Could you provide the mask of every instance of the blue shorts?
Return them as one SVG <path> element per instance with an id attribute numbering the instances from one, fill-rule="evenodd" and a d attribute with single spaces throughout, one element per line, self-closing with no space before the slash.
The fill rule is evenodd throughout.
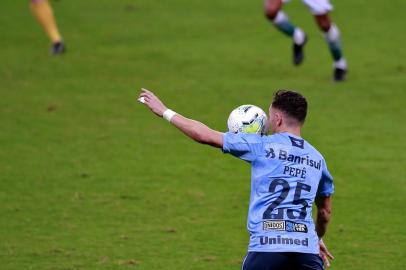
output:
<path id="1" fill-rule="evenodd" d="M 241 269 L 244 270 L 323 270 L 324 268 L 323 263 L 321 257 L 317 254 L 302 253 L 292 252 L 249 252 L 245 258 L 242 265 Z"/>

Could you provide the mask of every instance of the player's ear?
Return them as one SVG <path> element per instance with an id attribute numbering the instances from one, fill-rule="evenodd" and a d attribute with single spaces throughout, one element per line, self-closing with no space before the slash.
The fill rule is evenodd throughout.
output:
<path id="1" fill-rule="evenodd" d="M 276 122 L 277 126 L 281 126 L 283 121 L 283 118 L 281 113 L 280 112 L 276 112 L 275 114 Z"/>

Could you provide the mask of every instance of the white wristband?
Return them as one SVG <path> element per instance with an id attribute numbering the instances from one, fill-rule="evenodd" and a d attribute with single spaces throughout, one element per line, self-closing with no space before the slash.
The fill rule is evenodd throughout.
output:
<path id="1" fill-rule="evenodd" d="M 175 114 L 177 113 L 169 109 L 167 109 L 163 114 L 163 118 L 167 120 L 169 122 L 171 122 L 171 120 L 173 117 L 173 116 L 177 115 Z"/>

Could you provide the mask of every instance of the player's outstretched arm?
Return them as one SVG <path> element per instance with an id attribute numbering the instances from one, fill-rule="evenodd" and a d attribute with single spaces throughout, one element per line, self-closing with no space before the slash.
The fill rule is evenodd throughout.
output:
<path id="1" fill-rule="evenodd" d="M 146 89 L 142 89 L 139 97 L 139 101 L 144 104 L 154 113 L 159 117 L 163 117 L 179 129 L 186 135 L 192 139 L 198 142 L 203 144 L 207 144 L 215 147 L 222 148 L 223 146 L 223 133 L 211 129 L 202 123 L 193 119 L 189 119 L 183 116 L 168 109 L 162 102 L 154 93 Z"/>

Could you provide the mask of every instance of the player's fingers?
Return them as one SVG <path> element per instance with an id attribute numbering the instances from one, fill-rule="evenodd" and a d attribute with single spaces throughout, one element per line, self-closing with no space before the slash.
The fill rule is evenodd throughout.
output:
<path id="1" fill-rule="evenodd" d="M 137 100 L 141 103 L 145 103 L 146 99 L 146 95 L 142 93 L 138 96 Z"/>
<path id="2" fill-rule="evenodd" d="M 151 91 L 144 88 L 142 88 L 143 91 L 149 95 L 150 95 L 151 98 L 154 98 L 158 99 L 155 94 Z"/>
<path id="3" fill-rule="evenodd" d="M 324 263 L 326 266 L 326 267 L 330 267 L 330 263 L 326 255 L 323 254 L 322 257 L 322 259 Z"/>
<path id="4" fill-rule="evenodd" d="M 151 102 L 151 98 L 149 96 L 145 96 L 145 98 L 144 98 L 146 102 L 150 103 Z"/>
<path id="5" fill-rule="evenodd" d="M 334 257 L 329 251 L 325 245 L 320 245 L 320 247 L 324 255 L 330 257 L 328 258 L 334 259 Z"/>
<path id="6" fill-rule="evenodd" d="M 140 103 L 146 104 L 147 102 L 147 100 L 143 97 L 141 97 L 137 99 Z"/>
<path id="7" fill-rule="evenodd" d="M 325 251 L 327 255 L 330 259 L 334 260 L 334 256 L 327 250 Z"/>
<path id="8" fill-rule="evenodd" d="M 138 96 L 141 98 L 142 97 L 147 98 L 148 97 L 149 99 L 150 95 L 147 93 L 142 93 Z"/>
<path id="9" fill-rule="evenodd" d="M 139 99 L 145 100 L 149 100 L 149 101 L 153 99 L 155 97 L 150 96 L 152 95 L 148 93 L 141 93 L 139 97 Z"/>
<path id="10" fill-rule="evenodd" d="M 140 94 L 148 95 L 152 96 L 150 95 L 153 95 L 153 93 L 147 90 L 145 91 L 146 90 L 142 90 Z"/>
<path id="11" fill-rule="evenodd" d="M 149 91 L 147 92 L 141 93 L 147 97 L 149 97 L 151 99 L 157 99 L 157 97 L 153 94 L 155 93 L 153 93 Z"/>
<path id="12" fill-rule="evenodd" d="M 152 94 L 152 91 L 149 90 L 145 88 L 141 88 L 141 91 L 145 93 L 149 93 Z"/>
<path id="13" fill-rule="evenodd" d="M 148 104 L 147 105 L 150 103 L 151 99 L 148 95 L 144 94 L 141 94 L 138 99 L 138 101 L 144 104 Z"/>

